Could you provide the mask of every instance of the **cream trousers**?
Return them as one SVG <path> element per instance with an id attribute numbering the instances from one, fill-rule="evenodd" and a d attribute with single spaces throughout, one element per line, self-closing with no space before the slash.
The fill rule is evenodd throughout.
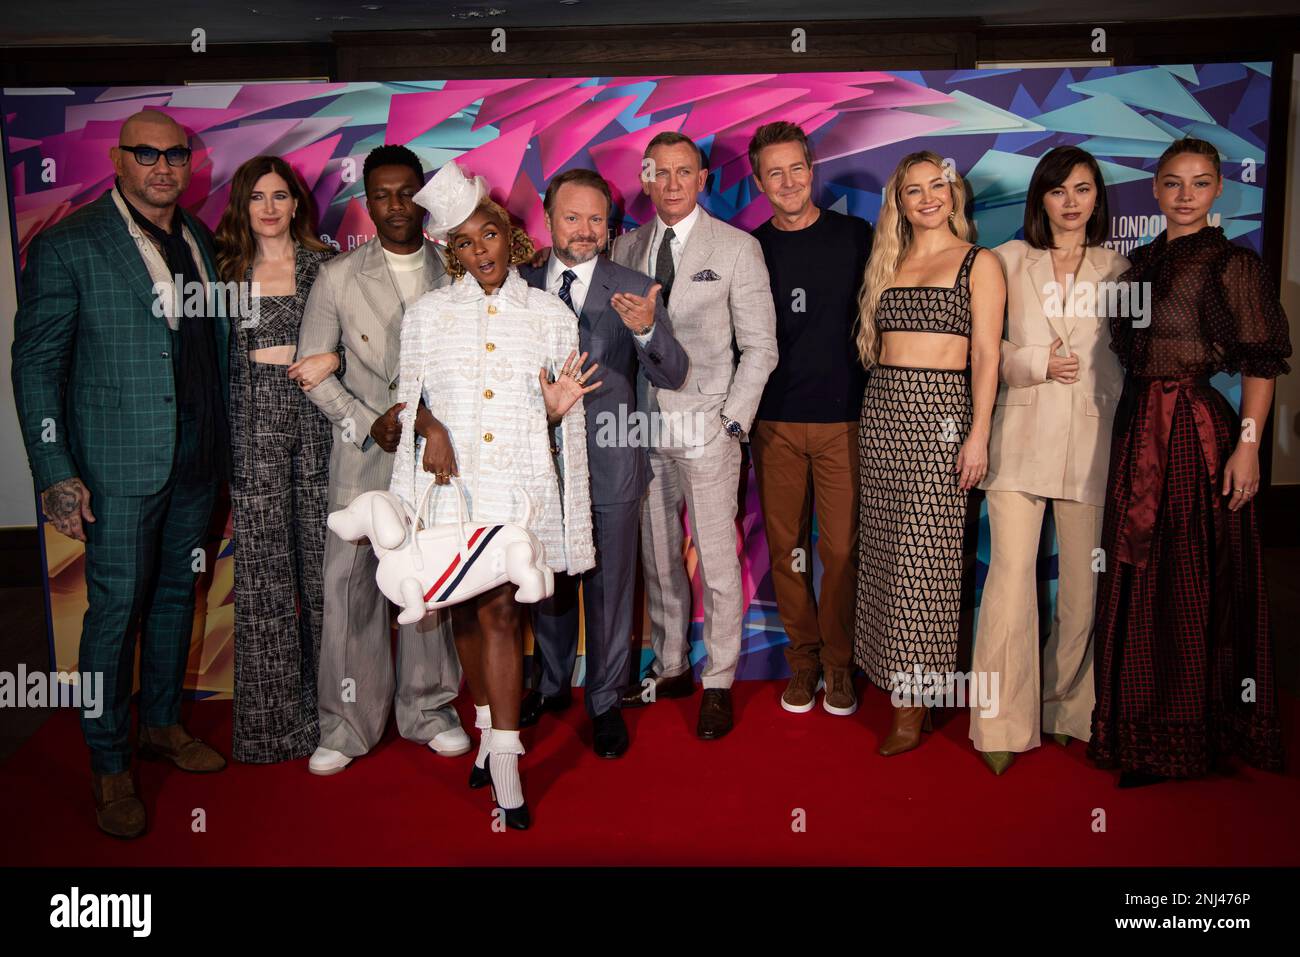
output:
<path id="1" fill-rule="evenodd" d="M 1063 733 L 1087 742 L 1094 703 L 1092 627 L 1098 576 L 1093 570 L 1094 552 L 1101 545 L 1102 507 L 1014 491 L 987 491 L 992 554 L 979 609 L 972 665 L 974 672 L 997 672 L 997 715 L 984 716 L 982 707 L 972 707 L 969 735 L 977 750 L 1022 752 L 1039 746 L 1041 733 Z M 1036 563 L 1046 502 L 1052 503 L 1058 548 L 1058 587 L 1053 624 L 1040 661 Z"/>

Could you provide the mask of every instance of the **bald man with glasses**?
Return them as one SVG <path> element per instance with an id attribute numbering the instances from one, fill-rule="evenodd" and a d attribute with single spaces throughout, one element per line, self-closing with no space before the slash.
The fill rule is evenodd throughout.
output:
<path id="1" fill-rule="evenodd" d="M 79 649 L 78 670 L 103 675 L 102 711 L 82 711 L 82 729 L 89 748 L 98 827 L 112 836 L 131 839 L 145 832 L 147 816 L 133 784 L 130 703 L 137 635 L 140 641 L 139 751 L 190 772 L 219 772 L 226 760 L 180 726 L 180 704 L 194 616 L 196 572 L 218 485 L 229 476 L 230 445 L 227 413 L 229 324 L 209 285 L 218 278 L 209 230 L 178 206 L 190 179 L 190 151 L 184 130 L 161 112 L 145 110 L 126 119 L 111 155 L 117 181 L 102 196 L 38 235 L 27 249 L 15 326 L 12 371 L 17 413 L 45 520 L 69 538 L 85 542 L 86 610 Z"/>

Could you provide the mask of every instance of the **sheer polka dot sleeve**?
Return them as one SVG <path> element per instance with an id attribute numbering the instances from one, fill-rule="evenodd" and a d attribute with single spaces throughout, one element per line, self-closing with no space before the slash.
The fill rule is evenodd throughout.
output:
<path id="1" fill-rule="evenodd" d="M 1133 362 L 1134 338 L 1134 328 L 1133 319 L 1127 315 L 1125 310 L 1117 310 L 1115 315 L 1109 317 L 1110 337 L 1110 348 L 1117 356 L 1124 369 L 1131 369 Z M 1150 247 L 1145 245 L 1132 252 L 1129 268 L 1122 273 L 1118 280 L 1122 284 L 1135 284 L 1143 281 Z"/>
<path id="2" fill-rule="evenodd" d="M 1221 277 L 1218 308 L 1207 309 L 1204 315 L 1206 337 L 1221 351 L 1223 366 L 1227 371 L 1260 378 L 1273 378 L 1289 372 L 1289 364 L 1284 360 L 1291 355 L 1288 321 L 1278 298 L 1276 285 L 1271 281 L 1270 271 L 1252 250 L 1233 245 L 1225 259 Z"/>

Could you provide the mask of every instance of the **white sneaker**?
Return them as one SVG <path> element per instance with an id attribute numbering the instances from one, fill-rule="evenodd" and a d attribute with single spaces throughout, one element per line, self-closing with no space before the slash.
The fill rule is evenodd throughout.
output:
<path id="1" fill-rule="evenodd" d="M 351 763 L 352 758 L 338 751 L 321 746 L 315 750 L 309 761 L 308 768 L 311 773 L 319 775 L 329 775 L 334 774 L 342 770 Z"/>
<path id="2" fill-rule="evenodd" d="M 470 738 L 463 728 L 459 726 L 440 733 L 428 742 L 428 747 L 437 754 L 444 757 L 455 757 L 468 753 L 472 746 Z"/>

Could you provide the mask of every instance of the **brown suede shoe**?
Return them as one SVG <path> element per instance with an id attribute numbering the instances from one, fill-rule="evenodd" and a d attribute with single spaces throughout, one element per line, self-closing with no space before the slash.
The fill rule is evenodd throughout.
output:
<path id="1" fill-rule="evenodd" d="M 160 728 L 151 728 L 141 725 L 139 753 L 144 759 L 167 759 L 181 770 L 193 773 L 210 773 L 222 770 L 226 765 L 225 759 L 213 748 L 190 735 L 180 724 Z"/>
<path id="2" fill-rule="evenodd" d="M 781 705 L 784 710 L 793 713 L 808 713 L 814 706 L 816 693 L 822 686 L 820 670 L 814 667 L 800 667 L 793 672 L 781 699 Z"/>
<path id="3" fill-rule="evenodd" d="M 145 807 L 136 795 L 130 770 L 111 774 L 92 774 L 92 787 L 96 805 L 96 818 L 98 827 L 108 835 L 121 839 L 133 839 L 145 833 L 147 823 Z"/>
<path id="4" fill-rule="evenodd" d="M 831 668 L 827 671 L 826 690 L 823 700 L 823 709 L 832 715 L 845 716 L 852 715 L 856 711 L 858 704 L 853 685 L 851 669 L 847 668 Z"/>

